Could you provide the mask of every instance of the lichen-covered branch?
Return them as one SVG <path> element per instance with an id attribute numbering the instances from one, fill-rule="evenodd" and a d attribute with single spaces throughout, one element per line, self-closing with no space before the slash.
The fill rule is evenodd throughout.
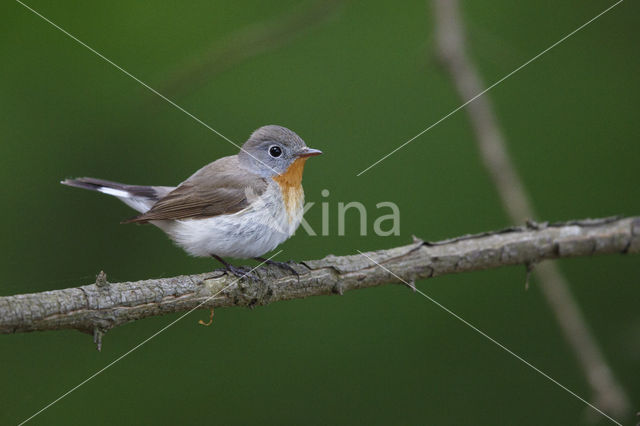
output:
<path id="1" fill-rule="evenodd" d="M 130 282 L 108 283 L 105 276 L 101 274 L 93 285 L 29 294 L 0 297 L 0 334 L 45 330 L 75 329 L 100 335 L 111 328 L 143 318 L 175 312 L 184 312 L 199 306 L 204 308 L 263 305 L 278 301 L 321 295 L 340 294 L 346 291 L 400 282 L 397 278 L 381 268 L 365 256 L 359 254 L 339 257 L 330 255 L 322 259 L 290 264 L 299 276 L 274 265 L 262 266 L 254 271 L 255 280 L 239 280 L 220 271 L 204 274 Z M 548 224 L 530 223 L 526 226 L 462 237 L 435 243 L 417 240 L 408 245 L 365 254 L 408 282 L 449 274 L 514 265 L 531 265 L 547 259 L 608 254 L 636 253 L 640 251 L 640 217 L 626 218 L 611 218 Z"/>

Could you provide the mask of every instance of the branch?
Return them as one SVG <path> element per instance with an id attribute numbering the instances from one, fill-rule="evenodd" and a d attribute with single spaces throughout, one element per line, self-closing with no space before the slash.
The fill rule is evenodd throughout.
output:
<path id="1" fill-rule="evenodd" d="M 397 278 L 387 272 L 363 255 L 337 256 L 329 255 L 323 259 L 290 264 L 300 274 L 285 273 L 284 269 L 271 265 L 260 267 L 255 271 L 256 281 L 237 280 L 220 270 L 213 273 L 132 282 L 108 283 L 102 273 L 93 285 L 29 294 L 0 297 L 0 334 L 48 330 L 75 329 L 93 334 L 99 340 L 102 334 L 111 328 L 133 321 L 169 313 L 188 311 L 202 304 L 201 308 L 266 305 L 273 302 L 321 295 L 340 294 L 346 291 L 400 282 Z M 548 259 L 607 254 L 640 253 L 640 217 L 620 218 L 610 218 L 550 224 L 530 224 L 500 231 L 467 236 L 435 243 L 418 240 L 409 245 L 367 253 L 371 258 L 411 283 L 417 280 L 448 274 L 494 268 L 509 265 L 528 265 Z"/>
<path id="2" fill-rule="evenodd" d="M 613 374 L 589 329 L 578 305 L 570 292 L 569 284 L 555 263 L 548 263 L 536 268 L 540 287 L 564 335 L 574 352 L 587 378 L 597 404 L 606 411 L 617 416 L 627 415 L 630 407 L 629 399 Z M 504 137 L 491 104 L 489 96 L 485 93 L 467 105 L 466 110 L 472 125 L 483 162 L 495 185 L 504 207 L 513 223 L 519 223 L 536 215 L 525 186 L 514 165 L 508 152 Z M 466 45 L 466 36 L 458 0 L 433 0 L 435 14 L 437 47 L 439 56 L 450 75 L 461 99 L 466 102 L 482 93 L 484 88 L 479 72 L 467 52 Z"/>

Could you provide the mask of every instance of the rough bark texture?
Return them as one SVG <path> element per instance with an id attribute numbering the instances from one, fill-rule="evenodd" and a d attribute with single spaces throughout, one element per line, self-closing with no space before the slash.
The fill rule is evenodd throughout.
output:
<path id="1" fill-rule="evenodd" d="M 80 287 L 29 294 L 0 297 L 0 334 L 46 330 L 74 329 L 99 335 L 111 328 L 147 317 L 190 310 L 204 302 L 202 308 L 263 305 L 277 301 L 332 294 L 341 294 L 345 291 L 399 282 L 400 281 L 361 254 L 338 257 L 331 255 L 319 260 L 306 261 L 291 266 L 300 273 L 298 277 L 274 265 L 260 267 L 255 271 L 256 281 L 241 280 L 230 286 L 237 279 L 219 271 L 214 273 L 130 282 L 108 283 L 102 273 L 94 284 Z M 436 243 L 417 241 L 409 245 L 366 253 L 374 260 L 409 282 L 441 275 L 520 264 L 533 265 L 545 259 L 611 254 L 636 253 L 640 251 L 640 217 L 626 218 L 611 218 L 548 224 L 529 223 L 526 227 L 517 227 L 494 232 L 461 237 Z"/>

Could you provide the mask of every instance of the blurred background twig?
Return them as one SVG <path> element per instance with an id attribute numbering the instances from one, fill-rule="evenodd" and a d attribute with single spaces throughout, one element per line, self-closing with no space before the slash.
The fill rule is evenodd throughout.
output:
<path id="1" fill-rule="evenodd" d="M 580 364 L 592 391 L 594 404 L 614 416 L 623 417 L 628 415 L 630 407 L 627 395 L 615 377 L 587 324 L 578 304 L 572 295 L 568 283 L 556 263 L 547 262 L 536 266 L 534 272 L 539 278 L 538 283 L 564 335 Z M 478 150 L 485 166 L 496 188 L 503 206 L 512 222 L 517 224 L 537 217 L 524 184 L 509 155 L 503 134 L 491 104 L 489 95 L 485 93 L 466 106 L 466 111 L 475 134 Z M 460 98 L 464 102 L 476 96 L 485 88 L 477 68 L 468 53 L 465 27 L 458 0 L 433 0 L 437 53 L 449 74 Z"/>
<path id="2" fill-rule="evenodd" d="M 238 30 L 221 40 L 216 41 L 208 50 L 194 55 L 192 59 L 176 67 L 172 76 L 164 83 L 160 85 L 159 91 L 172 97 L 186 96 L 208 82 L 219 73 L 231 68 L 244 60 L 279 48 L 293 41 L 301 35 L 322 25 L 339 12 L 340 8 L 346 0 L 321 0 L 299 5 L 272 19 L 261 21 Z"/>

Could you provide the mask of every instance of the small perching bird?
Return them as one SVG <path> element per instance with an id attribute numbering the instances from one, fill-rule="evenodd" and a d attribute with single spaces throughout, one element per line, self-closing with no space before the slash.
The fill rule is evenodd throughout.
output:
<path id="1" fill-rule="evenodd" d="M 222 262 L 230 272 L 239 275 L 241 270 L 224 261 L 223 257 L 260 259 L 262 255 L 274 249 L 292 235 L 301 223 L 303 213 L 304 195 L 301 183 L 304 166 L 308 157 L 323 154 L 318 150 L 307 147 L 304 141 L 294 132 L 284 127 L 269 124 L 256 130 L 244 144 L 238 154 L 221 158 L 205 166 L 176 187 L 128 185 L 89 177 L 63 180 L 62 184 L 101 192 L 118 198 L 142 214 L 122 223 L 150 223 L 160 228 L 179 246 L 193 256 L 206 257 L 211 256 Z"/>

